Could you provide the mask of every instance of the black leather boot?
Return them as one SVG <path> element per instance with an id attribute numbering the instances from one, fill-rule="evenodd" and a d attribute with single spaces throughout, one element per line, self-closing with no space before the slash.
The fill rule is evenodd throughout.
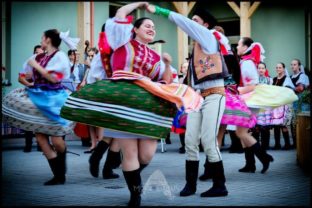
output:
<path id="1" fill-rule="evenodd" d="M 268 126 L 264 126 L 266 127 L 262 127 L 261 130 L 261 145 L 262 149 L 267 150 L 271 147 L 269 147 L 270 141 L 270 130 Z"/>
<path id="2" fill-rule="evenodd" d="M 289 133 L 288 131 L 282 131 L 283 136 L 285 141 L 285 146 L 281 149 L 284 150 L 290 150 L 291 148 L 290 142 Z"/>
<path id="3" fill-rule="evenodd" d="M 141 180 L 140 171 L 140 169 L 136 169 L 138 170 L 128 171 L 123 171 L 124 177 L 126 181 L 128 188 L 130 192 L 130 199 L 128 203 L 128 207 L 140 207 L 141 201 L 141 195 L 143 188 Z"/>
<path id="4" fill-rule="evenodd" d="M 190 161 L 186 160 L 185 168 L 186 170 L 186 184 L 182 191 L 180 192 L 180 196 L 188 196 L 193 195 L 196 191 L 196 186 L 198 174 L 199 161 Z"/>
<path id="5" fill-rule="evenodd" d="M 276 150 L 277 150 L 281 149 L 280 140 L 280 133 L 281 129 L 280 131 L 280 126 L 275 126 L 274 128 L 274 132 L 275 146 L 271 149 Z"/>
<path id="6" fill-rule="evenodd" d="M 244 167 L 240 169 L 239 168 L 239 172 L 246 172 L 255 173 L 256 168 L 255 161 L 254 153 L 252 148 L 248 147 L 246 148 L 244 148 L 245 154 L 246 163 Z"/>
<path id="7" fill-rule="evenodd" d="M 117 152 L 115 152 L 111 151 L 112 157 L 113 158 L 112 163 L 112 168 L 114 169 L 118 168 L 121 164 L 122 160 L 121 155 L 121 151 Z"/>
<path id="8" fill-rule="evenodd" d="M 94 150 L 91 155 L 89 159 L 89 170 L 92 176 L 94 177 L 98 177 L 99 173 L 99 165 L 100 161 L 103 156 L 103 155 L 108 148 L 109 146 L 110 145 L 102 140 L 101 140 L 94 149 Z"/>
<path id="9" fill-rule="evenodd" d="M 183 134 L 179 134 L 179 135 L 181 146 L 179 149 L 179 153 L 182 154 L 186 153 L 185 152 L 185 133 L 181 133 Z"/>
<path id="10" fill-rule="evenodd" d="M 211 170 L 211 166 L 208 160 L 208 156 L 206 156 L 206 158 L 204 166 L 205 170 L 204 168 L 204 172 L 199 178 L 200 181 L 205 181 L 212 178 Z"/>
<path id="11" fill-rule="evenodd" d="M 26 152 L 31 152 L 32 150 L 32 143 L 33 143 L 32 141 L 33 137 L 33 133 L 30 131 L 25 131 L 25 146 L 23 151 Z"/>
<path id="12" fill-rule="evenodd" d="M 262 174 L 265 173 L 268 169 L 271 161 L 272 163 L 274 160 L 272 156 L 266 153 L 266 151 L 265 151 L 260 147 L 259 143 L 255 143 L 254 145 L 249 148 L 253 148 L 252 149 L 254 153 L 261 162 L 263 166 L 263 169 L 261 171 Z"/>
<path id="13" fill-rule="evenodd" d="M 291 147 L 296 148 L 296 126 L 294 123 L 293 125 L 293 121 L 290 126 L 292 136 L 293 140 L 293 146 Z"/>
<path id="14" fill-rule="evenodd" d="M 56 158 L 48 159 L 49 165 L 53 173 L 54 177 L 50 180 L 44 183 L 44 185 L 55 185 L 64 184 L 66 180 L 64 172 L 61 166 L 59 157 L 54 157 Z"/>
<path id="15" fill-rule="evenodd" d="M 205 192 L 201 193 L 200 197 L 216 197 L 227 196 L 228 194 L 228 192 L 226 188 L 225 183 L 226 180 L 224 174 L 223 162 L 221 161 L 218 162 L 210 163 L 213 177 L 213 185 L 210 189 Z"/>
<path id="16" fill-rule="evenodd" d="M 65 146 L 64 152 L 57 152 L 57 157 L 59 160 L 60 173 L 63 175 L 65 175 L 67 171 L 66 156 L 67 152 L 67 148 Z"/>
<path id="17" fill-rule="evenodd" d="M 140 162 L 140 166 L 139 169 L 141 173 L 142 171 L 142 170 L 148 166 L 148 162 L 147 164 L 141 164 Z"/>
<path id="18" fill-rule="evenodd" d="M 242 146 L 240 140 L 235 133 L 235 131 L 228 131 L 230 136 L 231 141 L 231 145 L 229 149 L 229 153 L 243 153 L 244 151 Z"/>
<path id="19" fill-rule="evenodd" d="M 114 152 L 109 149 L 107 155 L 106 159 L 102 172 L 103 179 L 112 179 L 119 178 L 119 175 L 113 172 L 113 165 L 115 158 L 119 156 L 121 154 L 118 152 Z"/>

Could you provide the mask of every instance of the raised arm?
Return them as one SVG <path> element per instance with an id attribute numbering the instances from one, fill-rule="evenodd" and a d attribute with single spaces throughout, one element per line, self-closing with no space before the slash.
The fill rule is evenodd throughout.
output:
<path id="1" fill-rule="evenodd" d="M 213 53 L 218 51 L 218 48 L 217 41 L 213 34 L 210 30 L 194 21 L 182 15 L 172 11 L 149 4 L 147 8 L 147 11 L 151 13 L 161 15 L 166 17 L 171 21 L 173 22 L 179 27 L 189 36 L 194 40 L 199 43 L 205 52 L 209 53 Z"/>
<path id="2" fill-rule="evenodd" d="M 146 2 L 138 2 L 134 3 L 131 3 L 124 6 L 118 9 L 116 13 L 115 17 L 120 18 L 124 18 L 134 10 L 140 7 L 144 7 L 143 6 L 147 7 L 148 5 L 148 3 Z"/>

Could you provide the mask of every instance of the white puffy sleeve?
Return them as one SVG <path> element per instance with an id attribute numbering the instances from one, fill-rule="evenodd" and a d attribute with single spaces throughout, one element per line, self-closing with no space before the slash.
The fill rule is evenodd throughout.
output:
<path id="1" fill-rule="evenodd" d="M 179 83 L 178 73 L 177 69 L 176 69 L 170 65 L 170 68 L 173 75 L 173 83 Z"/>
<path id="2" fill-rule="evenodd" d="M 251 85 L 255 85 L 259 83 L 259 77 L 257 69 L 254 63 L 250 60 L 245 60 L 247 61 L 243 61 L 241 67 L 241 71 L 242 81 L 244 86 Z"/>
<path id="3" fill-rule="evenodd" d="M 133 26 L 131 22 L 130 23 L 130 18 L 122 18 L 122 19 L 114 17 L 107 20 L 105 24 L 105 32 L 107 36 L 108 41 L 112 49 L 114 50 L 125 44 L 130 41 L 132 34 L 132 30 Z"/>
<path id="4" fill-rule="evenodd" d="M 286 77 L 283 83 L 283 87 L 287 87 L 293 89 L 295 89 L 295 86 L 294 86 L 292 81 L 291 80 L 289 76 L 286 76 Z"/>
<path id="5" fill-rule="evenodd" d="M 297 82 L 296 81 L 296 85 L 300 84 L 304 85 L 305 89 L 308 85 L 309 87 L 309 79 L 307 75 L 303 74 L 300 74 L 302 75 L 298 75 L 300 76 Z"/>
<path id="6" fill-rule="evenodd" d="M 106 78 L 107 76 L 102 64 L 100 53 L 97 53 L 93 59 L 90 66 L 90 70 L 87 76 L 87 81 L 86 79 L 87 84 L 91 84 L 99 80 Z"/>
<path id="7" fill-rule="evenodd" d="M 70 76 L 70 63 L 69 59 L 66 54 L 62 51 L 58 51 L 50 60 L 45 68 L 46 69 L 49 71 L 52 71 L 52 74 L 55 74 L 57 78 L 60 78 L 59 74 L 62 74 L 62 79 L 68 79 Z"/>
<path id="8" fill-rule="evenodd" d="M 37 54 L 35 54 L 33 55 L 25 61 L 22 68 L 19 72 L 19 74 L 26 74 L 28 72 L 32 72 L 32 68 L 33 69 L 29 64 L 28 66 L 28 61 L 30 60 L 34 60 Z"/>
<path id="9" fill-rule="evenodd" d="M 215 37 L 211 31 L 203 26 L 192 20 L 187 17 L 175 12 L 171 11 L 170 10 L 169 19 L 173 22 L 180 28 L 192 39 L 199 43 L 203 50 L 205 52 L 209 54 L 218 52 L 218 43 Z"/>

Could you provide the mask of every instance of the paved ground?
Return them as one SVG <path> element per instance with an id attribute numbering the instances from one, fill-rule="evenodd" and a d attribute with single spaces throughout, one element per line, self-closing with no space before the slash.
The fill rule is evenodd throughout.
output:
<path id="1" fill-rule="evenodd" d="M 198 182 L 197 194 L 187 197 L 180 197 L 179 192 L 184 186 L 185 169 L 184 171 L 185 155 L 178 153 L 179 141 L 177 135 L 172 135 L 172 144 L 166 146 L 167 151 L 162 154 L 160 144 L 151 164 L 142 172 L 145 192 L 142 196 L 142 206 L 273 206 L 310 206 L 311 199 L 310 186 L 310 177 L 299 168 L 296 163 L 296 150 L 282 151 L 268 150 L 275 160 L 271 165 L 269 171 L 265 174 L 260 174 L 261 164 L 257 159 L 257 170 L 255 174 L 245 173 L 240 173 L 236 171 L 244 165 L 244 154 L 230 153 L 222 150 L 226 179 L 226 183 L 229 193 L 228 197 L 212 198 L 200 198 L 200 193 L 207 190 L 211 185 L 212 181 Z M 47 162 L 41 152 L 37 152 L 34 144 L 32 153 L 25 153 L 23 151 L 24 139 L 2 139 L 2 146 L 2 206 L 125 206 L 129 198 L 129 194 L 120 168 L 114 171 L 123 177 L 112 180 L 105 180 L 101 178 L 93 178 L 88 172 L 88 162 L 89 154 L 82 153 L 88 148 L 81 146 L 80 140 L 72 137 L 67 139 L 68 150 L 80 154 L 80 156 L 68 154 L 68 166 L 67 181 L 65 185 L 52 186 L 48 187 L 42 185 L 44 181 L 50 179 L 52 175 Z M 205 156 L 201 152 L 200 173 L 202 173 Z M 229 147 L 230 141 L 226 135 L 225 147 Z"/>

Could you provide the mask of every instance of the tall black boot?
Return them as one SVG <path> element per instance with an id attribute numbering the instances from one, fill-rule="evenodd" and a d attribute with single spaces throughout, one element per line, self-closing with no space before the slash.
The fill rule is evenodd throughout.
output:
<path id="1" fill-rule="evenodd" d="M 140 166 L 139 169 L 141 173 L 143 169 L 147 167 L 149 163 L 145 164 L 141 164 L 140 162 Z"/>
<path id="2" fill-rule="evenodd" d="M 280 131 L 280 126 L 275 126 L 274 128 L 274 132 L 275 146 L 271 149 L 276 150 L 277 150 L 281 149 L 280 140 L 280 133 L 281 129 Z"/>
<path id="3" fill-rule="evenodd" d="M 114 169 L 118 168 L 121 164 L 122 161 L 121 156 L 121 151 L 117 152 L 113 152 L 112 150 L 114 160 L 113 158 L 112 162 L 112 168 Z"/>
<path id="4" fill-rule="evenodd" d="M 208 160 L 208 156 L 206 156 L 206 158 L 204 166 L 204 172 L 199 178 L 200 181 L 205 181 L 212 178 L 211 167 L 211 165 Z"/>
<path id="5" fill-rule="evenodd" d="M 211 163 L 210 162 L 213 176 L 213 184 L 212 188 L 211 188 L 205 192 L 201 193 L 200 197 L 214 197 L 227 196 L 228 194 L 228 192 L 225 185 L 225 181 L 226 181 L 224 173 L 223 162 L 221 161 L 217 162 Z"/>
<path id="6" fill-rule="evenodd" d="M 243 153 L 244 151 L 239 138 L 237 136 L 235 132 L 236 131 L 228 131 L 230 136 L 231 141 L 231 145 L 229 149 L 229 153 Z"/>
<path id="7" fill-rule="evenodd" d="M 261 148 L 258 142 L 256 143 L 252 146 L 250 147 L 254 152 L 257 157 L 261 162 L 263 166 L 263 169 L 261 171 L 262 174 L 266 172 L 268 169 L 271 161 L 272 163 L 274 160 L 272 156 L 268 154 L 262 149 Z"/>
<path id="8" fill-rule="evenodd" d="M 296 126 L 297 125 L 293 124 L 293 121 L 290 126 L 292 136 L 293 140 L 293 147 L 296 148 Z"/>
<path id="9" fill-rule="evenodd" d="M 23 151 L 26 152 L 31 152 L 32 148 L 33 133 L 30 131 L 25 131 L 25 146 Z"/>
<path id="10" fill-rule="evenodd" d="M 289 132 L 287 131 L 283 131 L 282 129 L 282 133 L 285 141 L 285 146 L 281 149 L 283 150 L 287 150 L 291 149 L 290 140 L 289 136 Z"/>
<path id="11" fill-rule="evenodd" d="M 109 146 L 109 144 L 102 140 L 101 140 L 94 149 L 94 150 L 91 155 L 89 159 L 89 170 L 92 176 L 94 177 L 98 177 L 99 173 L 99 165 L 100 161 L 103 156 L 103 155 Z"/>
<path id="12" fill-rule="evenodd" d="M 170 133 L 168 133 L 166 137 L 165 142 L 167 144 L 172 144 L 170 137 Z"/>
<path id="13" fill-rule="evenodd" d="M 180 192 L 180 196 L 189 196 L 195 193 L 196 191 L 196 186 L 198 174 L 199 161 L 190 161 L 186 160 L 185 168 L 186 170 L 186 184 L 182 191 Z"/>
<path id="14" fill-rule="evenodd" d="M 130 192 L 130 199 L 128 203 L 128 207 L 140 207 L 141 201 L 141 195 L 143 187 L 142 184 L 141 180 L 140 169 L 136 169 L 138 170 L 128 171 L 123 171 L 123 174 L 127 184 L 128 188 Z"/>
<path id="15" fill-rule="evenodd" d="M 49 165 L 53 173 L 54 177 L 50 180 L 44 183 L 44 185 L 53 185 L 64 184 L 66 180 L 65 176 L 64 171 L 63 171 L 61 166 L 59 157 L 54 157 L 56 158 L 48 159 Z"/>
<path id="16" fill-rule="evenodd" d="M 268 126 L 265 126 L 261 128 L 261 146 L 264 150 L 268 150 L 269 149 L 270 137 L 270 130 Z"/>
<path id="17" fill-rule="evenodd" d="M 65 176 L 65 175 L 67 171 L 66 158 L 67 149 L 65 146 L 64 152 L 57 152 L 57 156 L 59 160 L 60 172 L 61 174 Z"/>
<path id="18" fill-rule="evenodd" d="M 107 155 L 106 159 L 102 172 L 103 179 L 110 179 L 119 178 L 119 175 L 113 172 L 114 160 L 116 160 L 116 158 L 120 157 L 120 152 L 114 152 L 109 149 Z"/>
<path id="19" fill-rule="evenodd" d="M 259 143 L 260 135 L 259 127 L 257 126 L 251 129 L 252 135 Z"/>
<path id="20" fill-rule="evenodd" d="M 239 172 L 246 172 L 255 173 L 256 168 L 255 161 L 254 153 L 252 148 L 248 147 L 245 147 L 247 148 L 244 148 L 245 154 L 246 163 L 244 167 L 240 169 L 239 168 Z"/>
<path id="21" fill-rule="evenodd" d="M 183 134 L 179 134 L 179 135 L 181 146 L 179 149 L 179 153 L 182 154 L 186 153 L 185 152 L 185 133 L 181 133 Z"/>

